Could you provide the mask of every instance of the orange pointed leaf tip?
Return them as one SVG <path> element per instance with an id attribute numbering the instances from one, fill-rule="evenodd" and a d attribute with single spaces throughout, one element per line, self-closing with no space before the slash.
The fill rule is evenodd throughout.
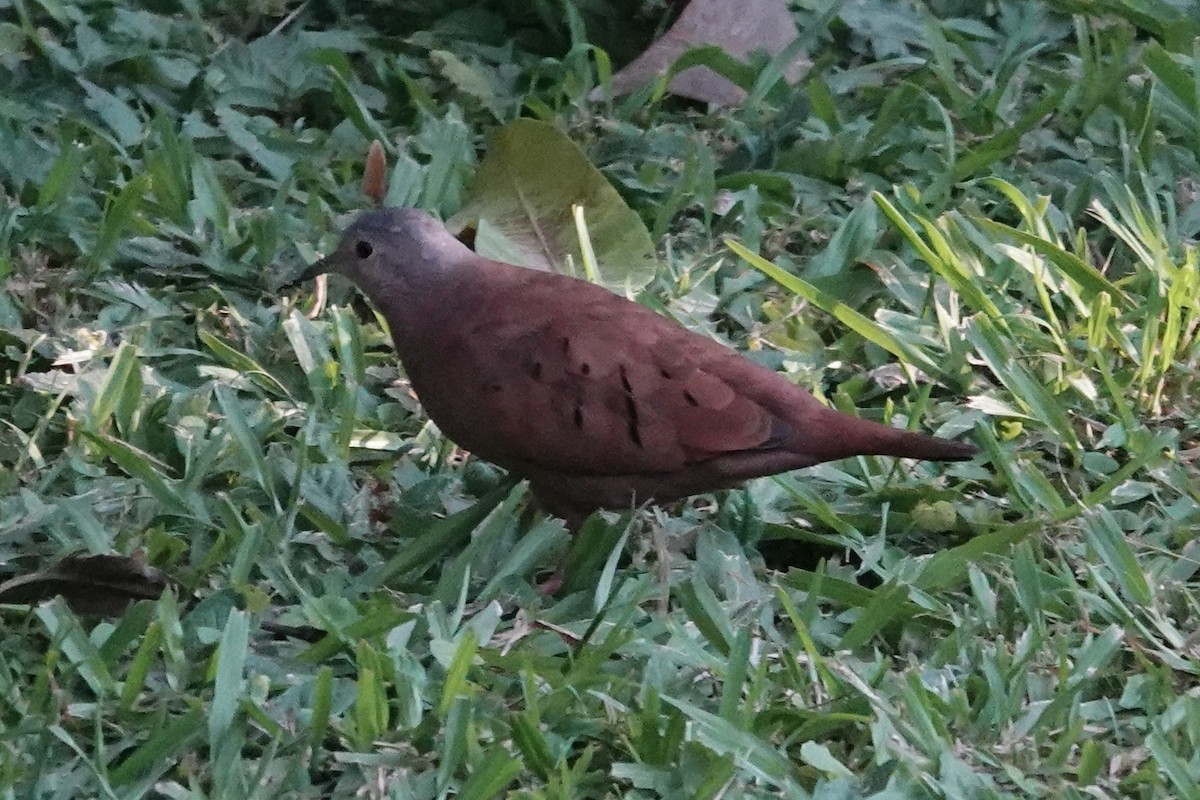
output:
<path id="1" fill-rule="evenodd" d="M 386 176 L 387 162 L 386 155 L 382 143 L 377 139 L 372 141 L 368 151 L 364 172 L 362 185 L 364 194 L 377 205 L 382 204 L 387 192 L 387 180 Z"/>
<path id="2" fill-rule="evenodd" d="M 483 258 L 462 244 L 439 222 L 420 210 L 392 208 L 364 213 L 346 230 L 337 249 L 311 272 L 336 271 L 350 278 L 386 316 L 400 360 L 430 417 L 456 444 L 528 480 L 540 504 L 575 528 L 597 508 L 624 509 L 645 501 L 663 502 L 737 485 L 745 480 L 856 455 L 879 455 L 945 461 L 969 460 L 978 451 L 973 445 L 891 427 L 834 411 L 777 373 L 638 304 L 585 281 Z"/>

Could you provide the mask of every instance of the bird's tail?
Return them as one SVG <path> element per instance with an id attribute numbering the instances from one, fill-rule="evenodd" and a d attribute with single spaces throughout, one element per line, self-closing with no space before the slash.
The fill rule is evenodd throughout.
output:
<path id="1" fill-rule="evenodd" d="M 800 433 L 799 448 L 815 457 L 817 462 L 834 460 L 859 455 L 879 455 L 935 461 L 966 461 L 978 453 L 978 448 L 971 444 L 895 428 L 868 420 L 850 416 L 822 406 L 819 411 L 810 417 Z"/>

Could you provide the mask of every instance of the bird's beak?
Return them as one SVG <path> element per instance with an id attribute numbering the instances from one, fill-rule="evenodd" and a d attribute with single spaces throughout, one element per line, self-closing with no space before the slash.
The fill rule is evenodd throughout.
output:
<path id="1" fill-rule="evenodd" d="M 295 287 L 302 283 L 312 279 L 331 270 L 331 266 L 327 259 L 323 258 L 315 262 L 309 266 L 298 276 L 283 286 L 282 289 L 290 289 Z"/>

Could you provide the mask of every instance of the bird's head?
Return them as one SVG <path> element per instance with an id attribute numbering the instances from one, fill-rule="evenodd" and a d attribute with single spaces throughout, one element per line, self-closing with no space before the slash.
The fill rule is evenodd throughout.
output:
<path id="1" fill-rule="evenodd" d="M 309 266 L 291 285 L 328 272 L 339 273 L 349 278 L 364 291 L 378 301 L 380 293 L 398 292 L 407 295 L 441 282 L 473 254 L 439 222 L 421 210 L 409 208 L 388 208 L 362 213 L 345 231 L 337 247 L 331 254 Z"/>

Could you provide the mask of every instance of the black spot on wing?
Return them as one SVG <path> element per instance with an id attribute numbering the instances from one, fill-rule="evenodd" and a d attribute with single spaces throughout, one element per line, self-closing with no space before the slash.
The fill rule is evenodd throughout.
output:
<path id="1" fill-rule="evenodd" d="M 632 442 L 639 448 L 643 447 L 642 439 L 640 434 L 637 404 L 634 398 L 631 395 L 626 397 L 627 427 L 628 434 Z"/>

